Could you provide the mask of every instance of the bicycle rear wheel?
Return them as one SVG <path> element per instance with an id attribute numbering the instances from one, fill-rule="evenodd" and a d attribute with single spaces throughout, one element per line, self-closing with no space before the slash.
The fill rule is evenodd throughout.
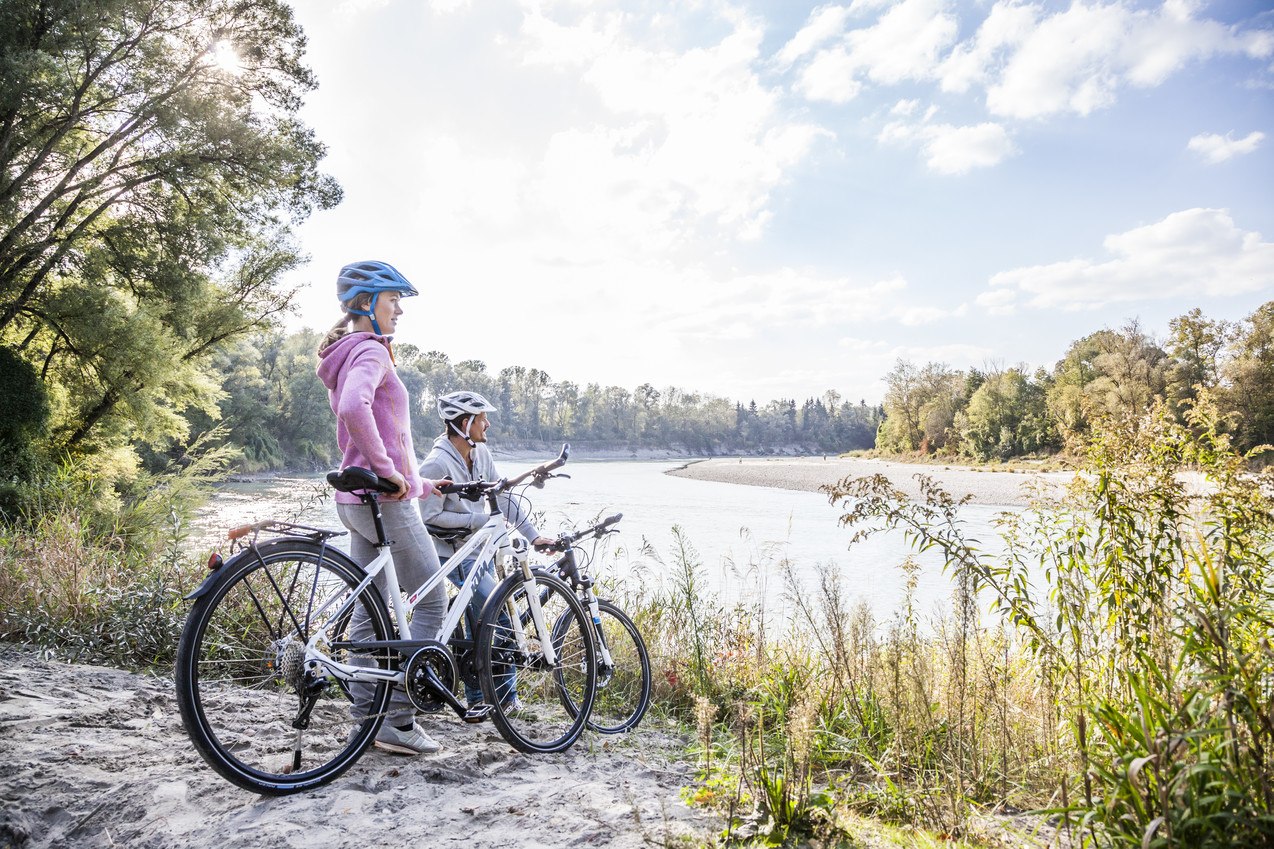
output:
<path id="1" fill-rule="evenodd" d="M 589 638 L 588 618 L 572 591 L 557 578 L 537 572 L 529 586 L 520 574 L 510 577 L 497 587 L 484 609 L 478 632 L 477 666 L 484 697 L 493 707 L 491 716 L 498 730 L 513 747 L 527 753 L 562 752 L 576 741 L 584 729 L 596 689 L 596 665 L 593 641 Z M 544 648 L 551 641 L 556 657 L 554 664 L 546 662 Z M 532 608 L 537 601 L 542 614 L 538 626 Z"/>
<path id="2" fill-rule="evenodd" d="M 609 601 L 598 600 L 599 621 L 594 623 L 593 630 L 596 640 L 598 684 L 588 723 L 589 728 L 604 734 L 616 734 L 630 730 L 638 725 L 649 707 L 652 681 L 648 652 L 637 626 L 622 610 Z M 553 633 L 564 624 L 566 620 L 560 620 Z"/>
<path id="3" fill-rule="evenodd" d="M 364 590 L 341 616 L 333 618 L 366 574 L 342 553 L 306 540 L 280 539 L 244 552 L 222 565 L 220 577 L 193 605 L 180 639 L 175 669 L 177 698 L 184 726 L 199 753 L 215 771 L 239 787 L 262 794 L 281 795 L 312 788 L 330 781 L 354 763 L 370 743 L 384 716 L 391 684 L 360 685 L 358 710 L 353 707 L 354 695 L 345 683 L 305 664 L 304 647 L 317 628 L 322 635 L 318 645 L 326 655 L 339 662 L 387 667 L 390 662 L 384 652 L 354 655 L 345 647 L 353 614 L 366 616 L 375 640 L 390 639 L 389 617 L 383 601 L 373 585 Z"/>

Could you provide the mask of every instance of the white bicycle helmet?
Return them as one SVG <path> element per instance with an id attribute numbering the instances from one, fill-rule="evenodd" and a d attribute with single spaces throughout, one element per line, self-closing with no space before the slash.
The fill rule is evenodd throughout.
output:
<path id="1" fill-rule="evenodd" d="M 450 393 L 440 396 L 437 400 L 438 411 L 448 430 L 462 437 L 473 447 L 475 444 L 468 434 L 472 423 L 472 418 L 479 414 L 496 412 L 497 408 L 478 393 L 465 390 Z M 463 431 L 457 426 L 456 419 L 468 417 Z"/>
<path id="2" fill-rule="evenodd" d="M 481 395 L 470 391 L 457 391 L 440 396 L 437 400 L 437 406 L 440 417 L 446 422 L 465 416 L 495 412 L 496 408 Z"/>

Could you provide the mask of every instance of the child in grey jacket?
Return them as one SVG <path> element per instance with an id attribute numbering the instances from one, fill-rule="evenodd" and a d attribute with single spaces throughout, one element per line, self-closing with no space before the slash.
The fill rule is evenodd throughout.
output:
<path id="1" fill-rule="evenodd" d="M 420 465 L 420 474 L 427 479 L 461 482 L 481 479 L 494 482 L 500 477 L 486 442 L 486 433 L 490 423 L 486 414 L 496 409 L 482 396 L 469 390 L 442 395 L 436 404 L 446 430 L 434 442 L 432 448 Z M 439 558 L 446 561 L 463 542 L 463 537 L 453 541 L 432 533 L 436 529 L 463 533 L 464 537 L 486 523 L 488 517 L 485 500 L 468 501 L 453 493 L 444 496 L 421 499 L 419 503 L 421 517 L 431 533 Z M 541 535 L 519 504 L 506 493 L 498 496 L 498 501 L 507 521 L 534 546 L 551 544 L 552 540 Z M 469 607 L 475 621 L 495 585 L 494 576 L 484 575 L 475 588 Z M 517 711 L 516 683 L 510 676 L 498 695 L 500 702 Z M 475 563 L 471 558 L 447 575 L 459 587 Z M 466 682 L 466 695 L 470 708 L 483 700 L 481 691 Z"/>

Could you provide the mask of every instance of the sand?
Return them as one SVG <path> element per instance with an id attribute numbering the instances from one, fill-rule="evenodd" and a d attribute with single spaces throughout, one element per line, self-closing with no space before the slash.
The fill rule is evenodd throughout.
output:
<path id="1" fill-rule="evenodd" d="M 1041 485 L 1050 488 L 1062 488 L 1074 475 L 1070 472 L 1021 472 L 991 471 L 972 467 L 902 463 L 871 459 L 830 457 L 783 458 L 717 458 L 691 463 L 668 474 L 700 480 L 807 491 L 818 491 L 822 485 L 836 483 L 844 478 L 884 474 L 897 488 L 914 497 L 919 495 L 920 488 L 915 476 L 921 474 L 935 478 L 957 498 L 969 495 L 972 503 L 1010 507 L 1026 506 L 1031 487 Z"/>
<path id="2" fill-rule="evenodd" d="M 700 843 L 723 828 L 717 819 L 680 801 L 679 790 L 693 781 L 693 765 L 684 758 L 684 740 L 669 726 L 649 719 L 633 734 L 613 738 L 587 733 L 570 752 L 530 757 L 511 748 L 489 723 L 468 727 L 452 716 L 424 723 L 445 748 L 437 755 L 402 757 L 370 748 L 360 761 L 330 785 L 302 794 L 273 799 L 242 791 L 208 769 L 182 730 L 170 677 L 141 675 L 110 668 L 45 660 L 32 650 L 0 645 L 0 847 L 190 847 L 206 849 L 241 847 L 379 847 L 383 846 L 540 847 L 678 845 L 687 838 Z"/>

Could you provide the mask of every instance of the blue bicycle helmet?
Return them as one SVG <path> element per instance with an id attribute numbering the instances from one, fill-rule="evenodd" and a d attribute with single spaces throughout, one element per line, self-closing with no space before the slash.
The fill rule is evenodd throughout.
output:
<path id="1" fill-rule="evenodd" d="M 388 291 L 399 292 L 405 297 L 419 294 L 415 287 L 399 272 L 390 264 L 378 261 L 363 261 L 346 265 L 340 271 L 337 282 L 337 297 L 345 307 L 346 312 L 371 318 L 374 332 L 379 335 L 381 331 L 374 315 L 378 299 L 380 293 Z M 367 310 L 355 309 L 348 304 L 355 296 L 370 292 L 372 299 Z"/>

